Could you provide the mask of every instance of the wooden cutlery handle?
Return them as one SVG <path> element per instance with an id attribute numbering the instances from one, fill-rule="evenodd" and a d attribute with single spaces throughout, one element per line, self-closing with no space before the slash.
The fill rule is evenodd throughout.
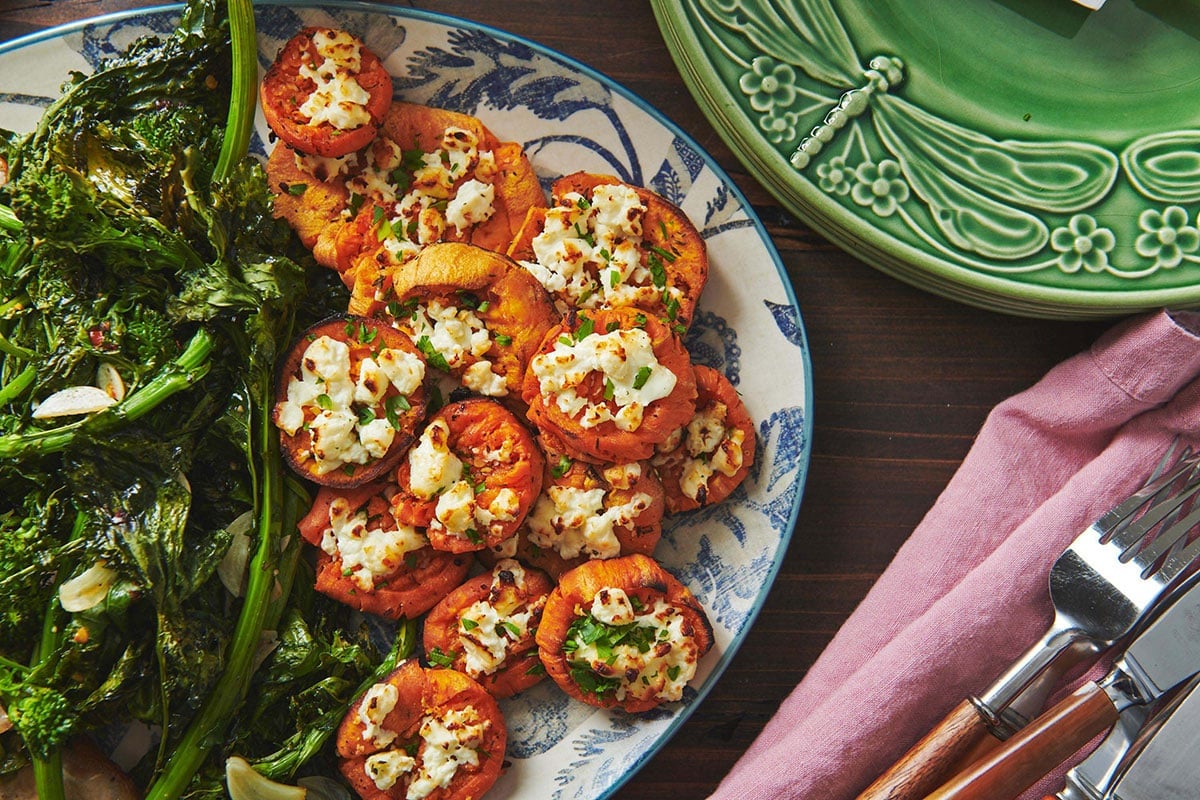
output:
<path id="1" fill-rule="evenodd" d="M 858 796 L 858 800 L 920 800 L 954 775 L 968 756 L 979 753 L 980 748 L 990 750 L 1000 742 L 989 734 L 986 723 L 969 700 L 964 700 L 890 768 Z"/>
<path id="2" fill-rule="evenodd" d="M 928 796 L 925 800 L 1008 800 L 1016 797 L 1064 761 L 1096 735 L 1115 724 L 1119 714 L 1106 694 L 1096 683 L 1088 683 L 1036 719 L 996 749 L 971 765 Z"/>

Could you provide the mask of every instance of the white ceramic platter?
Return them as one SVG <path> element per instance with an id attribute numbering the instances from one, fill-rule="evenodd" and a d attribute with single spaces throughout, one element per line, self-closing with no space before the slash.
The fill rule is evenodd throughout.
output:
<path id="1" fill-rule="evenodd" d="M 510 728 L 509 768 L 488 799 L 585 800 L 608 797 L 671 736 L 724 670 L 762 605 L 785 552 L 797 514 L 810 455 L 812 390 L 810 361 L 799 308 L 775 250 L 762 225 L 730 179 L 696 143 L 630 92 L 578 63 L 531 42 L 463 20 L 363 3 L 266 3 L 257 7 L 260 65 L 264 71 L 282 44 L 304 25 L 336 26 L 359 34 L 392 71 L 397 98 L 454 109 L 480 117 L 500 138 L 523 143 L 543 183 L 576 170 L 606 173 L 655 190 L 680 206 L 701 230 L 711 254 L 711 276 L 687 343 L 695 361 L 723 370 L 738 388 L 758 426 L 759 443 L 752 475 L 728 502 L 672 519 L 656 554 L 702 601 L 715 628 L 716 643 L 683 701 L 641 716 L 599 711 L 569 699 L 549 681 L 502 705 Z M 179 7 L 163 7 L 87 20 L 0 46 L 0 128 L 31 130 L 72 69 L 86 72 L 142 34 L 170 32 L 178 18 Z M 263 154 L 268 131 L 260 116 L 254 149 Z"/>

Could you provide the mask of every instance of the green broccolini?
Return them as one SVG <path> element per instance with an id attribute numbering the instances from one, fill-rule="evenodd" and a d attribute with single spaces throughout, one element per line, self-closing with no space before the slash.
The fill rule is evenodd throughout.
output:
<path id="1" fill-rule="evenodd" d="M 130 772 L 136 783 L 154 800 L 223 796 L 223 759 L 235 752 L 260 761 L 263 773 L 284 780 L 311 769 L 355 694 L 412 648 L 412 628 L 403 628 L 391 653 L 378 652 L 358 630 L 348 610 L 301 588 L 309 580 L 294 527 L 309 503 L 302 488 L 285 478 L 270 417 L 276 356 L 297 330 L 331 310 L 309 299 L 309 288 L 329 281 L 273 215 L 263 169 L 247 152 L 255 101 L 256 45 L 251 0 L 189 0 L 173 36 L 138 40 L 88 76 L 76 75 L 27 135 L 0 131 L 0 153 L 9 165 L 9 181 L 0 187 L 0 700 L 14 726 L 0 737 L 0 776 L 31 763 L 42 800 L 62 800 L 61 752 L 68 739 L 125 718 L 161 727 L 161 740 Z M 119 374 L 126 391 L 119 403 L 87 416 L 39 420 L 32 412 L 43 399 L 64 388 L 93 384 L 101 364 Z M 234 537 L 233 522 L 253 518 L 244 593 L 231 595 L 217 573 Z M 260 667 L 256 662 L 265 633 L 278 630 L 282 644 Z M 76 599 L 64 608 L 64 585 Z"/>

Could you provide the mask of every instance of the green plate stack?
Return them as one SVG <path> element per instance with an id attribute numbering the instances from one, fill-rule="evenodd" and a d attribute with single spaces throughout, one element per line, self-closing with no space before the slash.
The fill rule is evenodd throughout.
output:
<path id="1" fill-rule="evenodd" d="M 1193 0 L 1110 0 L 1095 12 L 1067 0 L 723 0 L 651 0 L 665 41 L 696 100 L 743 165 L 789 210 L 834 243 L 887 274 L 934 293 L 982 308 L 1016 315 L 1065 319 L 1106 318 L 1158 307 L 1200 307 L 1200 9 Z"/>

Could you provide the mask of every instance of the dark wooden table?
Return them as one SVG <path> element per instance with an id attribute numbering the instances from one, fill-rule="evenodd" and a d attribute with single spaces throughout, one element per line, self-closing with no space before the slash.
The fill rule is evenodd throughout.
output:
<path id="1" fill-rule="evenodd" d="M 748 746 L 866 592 L 955 471 L 991 406 L 1036 381 L 1049 367 L 1089 345 L 1111 322 L 1064 322 L 1026 319 L 977 310 L 919 291 L 882 274 L 835 247 L 783 209 L 740 165 L 693 101 L 668 54 L 646 0 L 508 0 L 501 2 L 447 0 L 406 4 L 468 18 L 530 38 L 593 67 L 637 93 L 694 137 L 731 175 L 763 219 L 780 252 L 799 301 L 810 346 L 814 377 L 814 437 L 810 472 L 792 545 L 768 600 L 746 641 L 712 692 L 662 751 L 616 794 L 622 800 L 703 798 L 711 791 Z M 137 6 L 159 5 L 156 0 L 0 0 L 0 41 L 84 17 Z"/>

